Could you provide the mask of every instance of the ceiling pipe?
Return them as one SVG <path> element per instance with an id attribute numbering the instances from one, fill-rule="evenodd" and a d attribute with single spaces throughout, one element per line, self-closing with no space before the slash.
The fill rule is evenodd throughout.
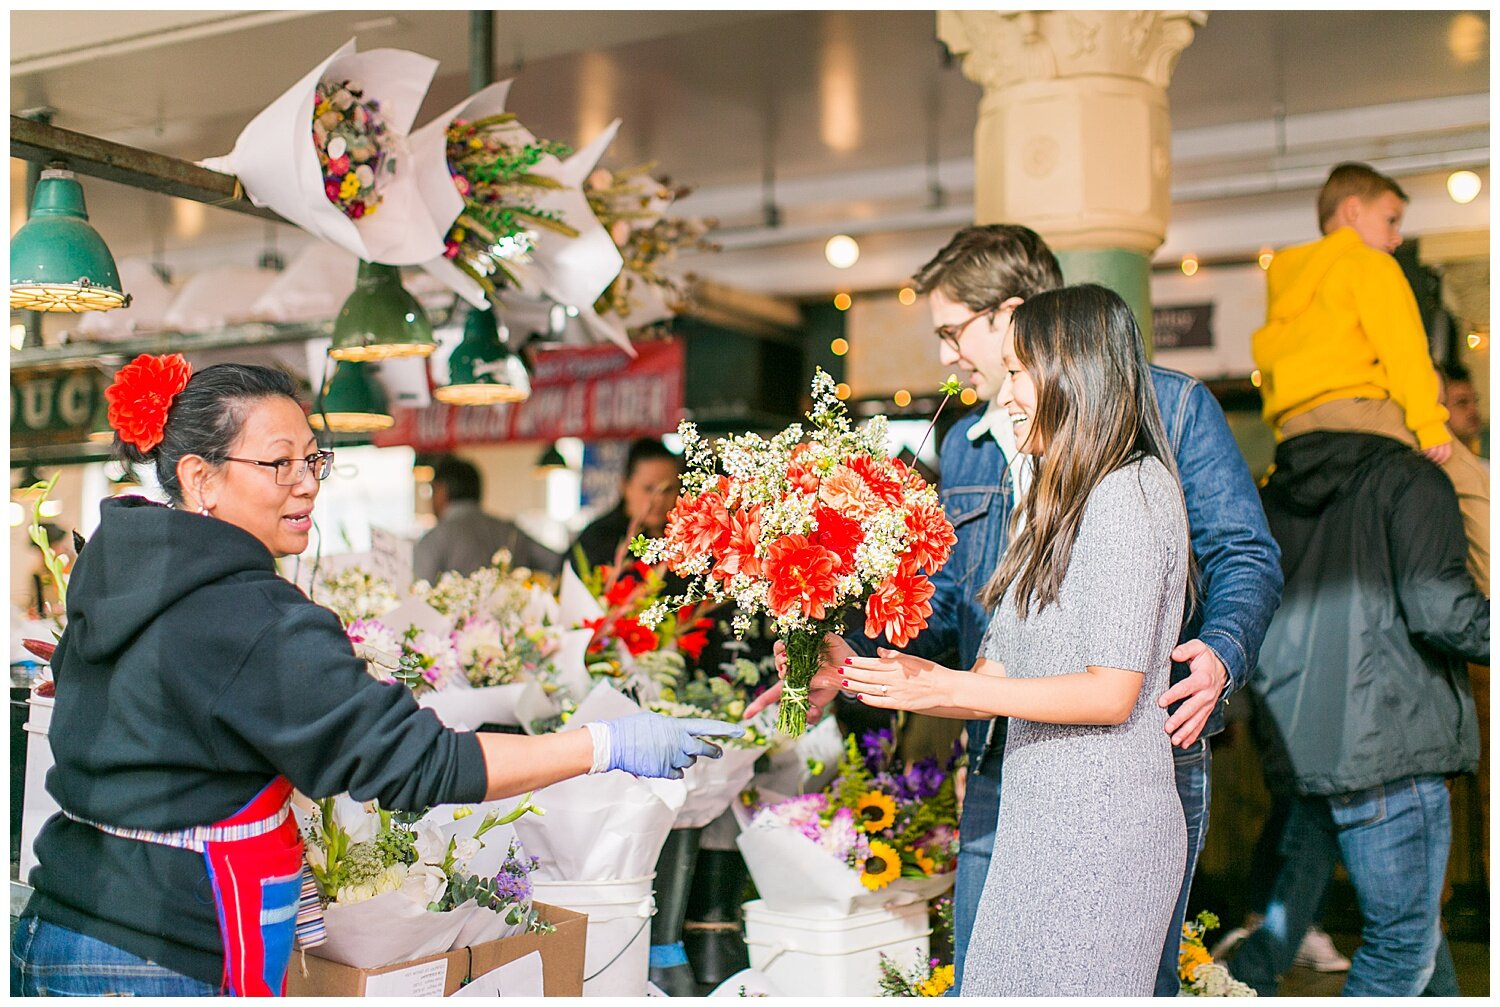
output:
<path id="1" fill-rule="evenodd" d="M 469 27 L 469 89 L 471 93 L 479 91 L 494 81 L 494 13 L 490 10 L 475 10 L 470 12 Z"/>

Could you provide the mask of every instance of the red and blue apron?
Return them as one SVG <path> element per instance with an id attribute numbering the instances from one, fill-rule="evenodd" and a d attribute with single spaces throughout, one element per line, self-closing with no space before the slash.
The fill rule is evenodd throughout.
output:
<path id="1" fill-rule="evenodd" d="M 316 885 L 304 862 L 302 842 L 289 806 L 293 787 L 285 778 L 277 777 L 236 814 L 211 825 L 166 832 L 112 827 L 64 812 L 67 817 L 118 837 L 156 843 L 200 853 L 204 857 L 216 907 L 224 949 L 223 989 L 232 996 L 278 996 L 284 993 L 287 968 L 294 944 L 307 949 L 326 940 Z"/>

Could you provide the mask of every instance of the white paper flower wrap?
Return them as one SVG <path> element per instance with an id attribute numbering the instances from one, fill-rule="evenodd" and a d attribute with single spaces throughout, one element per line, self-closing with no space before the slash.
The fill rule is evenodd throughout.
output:
<path id="1" fill-rule="evenodd" d="M 453 220 L 435 221 L 419 189 L 416 174 L 407 163 L 407 135 L 438 66 L 437 61 L 417 53 L 395 49 L 377 49 L 359 54 L 352 39 L 315 67 L 252 120 L 241 133 L 231 154 L 199 162 L 205 167 L 237 175 L 252 203 L 270 208 L 295 225 L 368 261 L 397 265 L 416 265 L 441 254 L 444 236 Z M 381 179 L 379 209 L 354 222 L 328 200 L 312 134 L 314 91 L 323 78 L 358 80 L 379 103 L 386 130 L 385 151 L 397 160 L 390 174 Z"/>

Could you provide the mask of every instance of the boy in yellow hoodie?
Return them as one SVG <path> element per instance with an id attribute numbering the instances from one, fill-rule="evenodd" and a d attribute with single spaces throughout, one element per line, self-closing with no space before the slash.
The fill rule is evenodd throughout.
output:
<path id="1" fill-rule="evenodd" d="M 1402 241 L 1400 230 L 1408 197 L 1394 180 L 1362 164 L 1345 163 L 1332 170 L 1319 195 L 1318 209 L 1323 239 L 1277 252 L 1268 271 L 1267 323 L 1252 336 L 1252 353 L 1262 377 L 1263 416 L 1281 439 L 1316 430 L 1356 431 L 1387 436 L 1409 443 L 1442 467 L 1455 485 L 1464 518 L 1471 574 L 1488 595 L 1489 511 L 1488 476 L 1478 461 L 1447 429 L 1448 412 L 1440 403 L 1440 386 L 1415 298 L 1393 253 Z"/>

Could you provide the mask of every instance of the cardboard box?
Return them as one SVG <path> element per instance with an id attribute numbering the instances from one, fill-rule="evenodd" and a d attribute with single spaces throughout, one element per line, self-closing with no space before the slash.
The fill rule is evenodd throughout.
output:
<path id="1" fill-rule="evenodd" d="M 359 969 L 318 957 L 313 951 L 304 955 L 294 951 L 288 971 L 286 996 L 451 996 L 465 983 L 535 951 L 542 957 L 543 987 L 545 996 L 582 997 L 587 916 L 583 913 L 536 902 L 543 919 L 557 927 L 552 934 L 523 934 L 409 962 L 394 964 L 375 969 Z"/>

